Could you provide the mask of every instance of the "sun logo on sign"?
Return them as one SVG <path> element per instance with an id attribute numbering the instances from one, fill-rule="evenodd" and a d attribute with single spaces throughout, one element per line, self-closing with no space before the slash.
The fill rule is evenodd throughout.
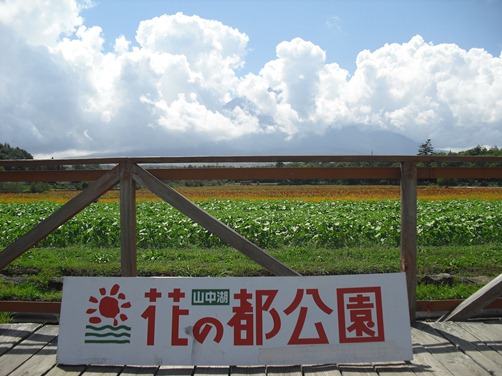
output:
<path id="1" fill-rule="evenodd" d="M 86 314 L 92 315 L 89 319 L 89 323 L 94 324 L 98 324 L 102 322 L 104 318 L 113 319 L 113 326 L 118 326 L 119 321 L 124 322 L 128 320 L 128 316 L 122 312 L 122 309 L 126 309 L 131 307 L 131 303 L 129 301 L 125 301 L 126 297 L 123 293 L 119 292 L 120 286 L 116 284 L 112 286 L 109 292 L 103 287 L 99 289 L 100 297 L 91 296 L 88 301 L 98 306 L 87 309 Z"/>

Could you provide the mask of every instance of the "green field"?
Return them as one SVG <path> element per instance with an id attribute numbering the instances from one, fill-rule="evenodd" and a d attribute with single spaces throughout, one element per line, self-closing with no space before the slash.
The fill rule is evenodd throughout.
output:
<path id="1" fill-rule="evenodd" d="M 288 247 L 324 247 L 331 248 L 369 246 L 398 246 L 400 239 L 400 202 L 391 200 L 377 201 L 330 201 L 312 202 L 285 200 L 279 201 L 213 200 L 198 203 L 201 207 L 259 246 L 267 248 Z M 418 202 L 418 244 L 424 246 L 437 246 L 502 244 L 502 201 L 464 200 L 424 200 Z M 138 202 L 137 207 L 137 243 L 139 248 L 155 248 L 220 247 L 224 245 L 219 239 L 164 202 Z M 41 242 L 40 247 L 65 247 L 77 245 L 85 245 L 93 247 L 119 247 L 120 234 L 119 203 L 95 203 Z M 30 203 L 0 203 L 0 217 L 3 223 L 0 233 L 0 245 L 5 246 L 16 239 L 61 205 L 53 202 L 34 202 Z"/>
<path id="2" fill-rule="evenodd" d="M 370 201 L 328 201 L 312 202 L 288 200 L 262 201 L 236 200 L 212 200 L 197 203 L 204 209 L 291 267 L 305 275 L 318 275 L 394 272 L 399 270 L 400 203 L 394 200 Z M 434 285 L 418 283 L 417 299 L 435 299 L 464 298 L 471 294 L 490 278 L 501 273 L 502 257 L 502 201 L 453 199 L 449 200 L 420 200 L 418 204 L 418 265 L 420 278 L 428 274 L 448 273 L 453 275 L 454 283 Z M 57 300 L 61 298 L 61 278 L 66 275 L 120 275 L 119 226 L 119 203 L 99 203 L 92 205 L 2 271 L 0 275 L 0 299 Z M 137 202 L 138 271 L 140 275 L 197 276 L 264 275 L 268 273 L 238 252 L 225 246 L 221 241 L 164 202 Z M 61 205 L 53 202 L 12 203 L 4 202 L 0 204 L 1 231 L 0 244 L 4 247 L 27 231 Z"/>

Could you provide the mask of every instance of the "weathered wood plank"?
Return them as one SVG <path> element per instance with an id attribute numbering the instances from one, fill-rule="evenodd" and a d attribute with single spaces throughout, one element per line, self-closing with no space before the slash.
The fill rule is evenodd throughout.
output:
<path id="1" fill-rule="evenodd" d="M 489 283 L 465 300 L 450 313 L 446 317 L 443 321 L 457 321 L 466 320 L 480 312 L 488 305 L 497 298 L 502 295 L 502 274 L 501 274 Z"/>
<path id="2" fill-rule="evenodd" d="M 194 366 L 161 366 L 156 376 L 189 376 L 193 375 L 195 368 Z"/>
<path id="3" fill-rule="evenodd" d="M 226 366 L 219 367 L 217 366 L 196 366 L 194 371 L 193 376 L 229 376 L 230 374 L 230 367 Z"/>
<path id="4" fill-rule="evenodd" d="M 56 337 L 51 341 L 39 351 L 8 376 L 22 376 L 43 375 L 53 367 L 56 361 L 57 343 Z"/>
<path id="5" fill-rule="evenodd" d="M 415 376 L 415 372 L 412 371 L 417 368 L 405 362 L 389 362 L 387 363 L 373 363 L 373 366 L 378 375 L 393 376 Z"/>
<path id="6" fill-rule="evenodd" d="M 114 168 L 93 184 L 73 198 L 25 234 L 5 248 L 0 254 L 0 270 L 47 236 L 82 210 L 114 186 L 119 182 L 118 173 L 118 168 Z"/>
<path id="7" fill-rule="evenodd" d="M 455 323 L 432 323 L 431 326 L 439 332 L 456 347 L 470 357 L 479 365 L 493 375 L 498 376 L 502 376 L 502 355 L 491 349 L 485 344 L 479 341 L 479 339 Z"/>
<path id="8" fill-rule="evenodd" d="M 370 364 L 341 364 L 340 363 L 339 368 L 342 373 L 342 375 L 357 376 L 377 376 L 378 374 L 375 370 L 373 366 Z"/>
<path id="9" fill-rule="evenodd" d="M 296 276 L 300 274 L 288 267 L 245 238 L 223 223 L 204 211 L 180 194 L 171 188 L 165 185 L 159 180 L 145 170 L 136 165 L 133 165 L 134 178 L 137 182 L 150 190 L 155 194 L 221 239 L 225 242 L 238 250 L 274 274 L 281 276 Z"/>
<path id="10" fill-rule="evenodd" d="M 28 337 L 41 326 L 41 324 L 29 323 L 22 323 L 20 324 L 0 324 L 0 356 L 5 353 L 13 347 L 18 343 L 24 339 Z"/>
<path id="11" fill-rule="evenodd" d="M 18 344 L 0 357 L 0 375 L 7 375 L 19 367 L 38 352 L 50 342 L 55 339 L 58 332 L 58 327 L 54 325 L 45 325 L 20 343 Z"/>
<path id="12" fill-rule="evenodd" d="M 502 354 L 502 331 L 501 324 L 490 324 L 482 323 L 464 322 L 459 323 L 462 328 L 478 338 L 482 339 L 485 344 L 497 352 Z"/>
<path id="13" fill-rule="evenodd" d="M 335 364 L 328 364 L 326 365 L 316 365 L 304 367 L 303 366 L 303 370 L 304 376 L 341 376 L 341 372 Z"/>
<path id="14" fill-rule="evenodd" d="M 400 236 L 401 258 L 401 271 L 406 273 L 409 313 L 410 321 L 414 323 L 416 314 L 416 291 L 417 269 L 416 257 L 417 251 L 417 172 L 416 163 L 412 162 L 404 162 L 401 166 L 401 184 L 400 188 L 401 192 L 401 231 Z"/>
<path id="15" fill-rule="evenodd" d="M 126 366 L 120 376 L 124 376 L 143 375 L 150 375 L 152 376 L 157 375 L 157 371 L 160 370 L 158 366 L 154 367 L 148 366 Z"/>
<path id="16" fill-rule="evenodd" d="M 469 357 L 461 352 L 438 332 L 426 324 L 417 322 L 414 326 L 417 330 L 413 334 L 413 338 L 417 341 L 452 373 L 457 376 L 491 375 L 488 371 L 481 367 Z"/>
<path id="17" fill-rule="evenodd" d="M 300 365 L 296 365 L 298 366 L 273 366 L 267 367 L 267 376 L 302 376 L 302 369 Z"/>
<path id="18" fill-rule="evenodd" d="M 266 376 L 266 367 L 264 366 L 232 366 L 230 370 L 230 375 L 233 376 Z"/>
<path id="19" fill-rule="evenodd" d="M 131 164 L 120 164 L 120 228 L 121 250 L 121 269 L 123 277 L 132 277 L 137 276 L 137 264 L 136 241 L 136 190 L 135 183 L 132 176 L 132 168 Z"/>
<path id="20" fill-rule="evenodd" d="M 451 372 L 449 371 L 445 365 L 444 365 L 422 346 L 414 341 L 413 347 L 413 351 L 414 357 L 411 363 L 413 367 L 416 374 L 421 374 L 439 376 L 456 376 Z M 418 329 L 412 328 L 412 333 Z"/>
<path id="21" fill-rule="evenodd" d="M 48 373 L 43 376 L 78 376 L 82 374 L 88 366 L 80 365 L 55 365 Z M 34 375 L 32 376 L 36 376 L 38 375 Z"/>
<path id="22" fill-rule="evenodd" d="M 82 376 L 116 376 L 120 375 L 121 371 L 122 371 L 123 367 L 117 366 L 91 366 L 87 368 L 87 369 L 83 374 L 82 372 Z"/>

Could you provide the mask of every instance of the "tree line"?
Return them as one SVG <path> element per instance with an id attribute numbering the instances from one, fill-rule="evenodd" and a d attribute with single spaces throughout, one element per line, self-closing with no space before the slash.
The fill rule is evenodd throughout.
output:
<path id="1" fill-rule="evenodd" d="M 68 190 L 81 190 L 88 186 L 89 183 L 84 181 L 80 181 L 76 182 L 33 182 L 29 183 L 7 182 L 0 182 L 0 192 L 29 192 L 38 193 L 53 189 Z M 32 167 L 20 166 L 0 166 L 0 170 L 20 171 L 33 170 L 41 171 L 46 170 L 59 170 L 72 169 L 76 170 L 83 169 L 99 169 L 99 166 L 93 165 L 74 165 L 72 166 L 36 166 Z M 0 144 L 0 160 L 33 159 L 33 156 L 27 151 L 18 147 L 13 147 L 7 143 Z"/>

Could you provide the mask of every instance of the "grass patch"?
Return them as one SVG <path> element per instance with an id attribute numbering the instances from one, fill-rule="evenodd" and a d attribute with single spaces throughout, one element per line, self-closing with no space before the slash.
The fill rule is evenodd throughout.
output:
<path id="1" fill-rule="evenodd" d="M 432 300 L 455 299 L 464 299 L 468 297 L 477 291 L 481 287 L 476 284 L 471 284 L 459 282 L 452 285 L 442 284 L 437 285 L 429 284 L 418 284 L 416 291 L 417 296 L 417 300 Z"/>
<path id="2" fill-rule="evenodd" d="M 62 276 L 120 276 L 120 250 L 115 248 L 109 249 L 76 246 L 67 248 L 37 248 L 30 250 L 0 272 L 0 299 L 57 301 L 61 299 Z M 499 274 L 502 261 L 502 245 L 487 245 L 464 247 L 453 246 L 447 247 L 420 247 L 418 251 L 418 277 L 428 274 L 449 273 L 456 278 L 452 286 L 441 285 L 417 284 L 417 299 L 438 299 L 465 298 L 481 287 L 479 284 L 467 283 L 460 277 L 474 277 L 481 276 L 494 277 Z M 271 274 L 234 249 L 226 247 L 208 249 L 202 248 L 170 249 L 140 249 L 137 254 L 138 276 L 173 276 L 194 277 L 255 276 Z M 287 247 L 270 250 L 270 254 L 304 275 L 337 275 L 399 272 L 400 268 L 400 254 L 397 248 L 372 247 L 340 248 L 334 249 L 301 247 Z"/>
<path id="3" fill-rule="evenodd" d="M 7 312 L 0 312 L 0 324 L 3 323 L 10 323 L 11 321 L 12 316 L 11 313 Z"/>

